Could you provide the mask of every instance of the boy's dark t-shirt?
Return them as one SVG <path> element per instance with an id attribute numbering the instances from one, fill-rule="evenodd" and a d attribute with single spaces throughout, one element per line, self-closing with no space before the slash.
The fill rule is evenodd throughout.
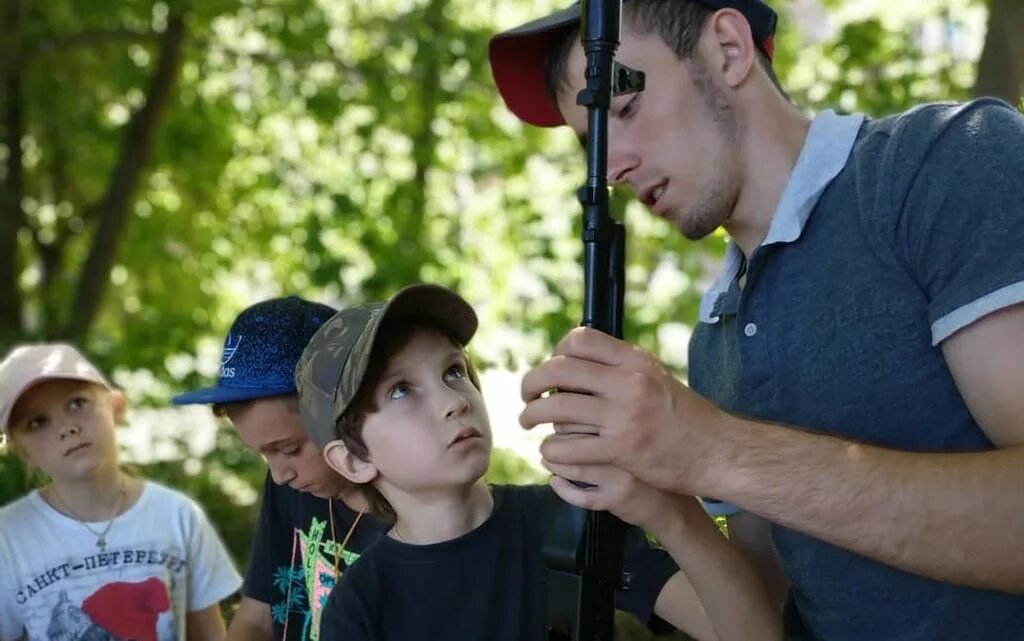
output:
<path id="1" fill-rule="evenodd" d="M 458 539 L 430 545 L 408 545 L 382 535 L 347 572 L 324 609 L 320 634 L 323 641 L 478 641 L 531 641 L 544 639 L 546 590 L 544 585 L 543 536 L 558 498 L 547 486 L 494 486 L 494 513 L 479 527 Z M 623 569 L 631 574 L 630 589 L 617 593 L 616 607 L 630 612 L 653 628 L 665 629 L 665 624 L 653 612 L 654 604 L 665 583 L 679 569 L 666 552 L 649 546 L 641 531 L 631 528 Z"/>
<path id="2" fill-rule="evenodd" d="M 245 596 L 271 605 L 275 641 L 318 641 L 320 615 L 335 584 L 334 568 L 336 557 L 339 572 L 352 563 L 369 544 L 375 541 L 384 527 L 380 522 L 365 514 L 352 529 L 358 515 L 339 500 L 333 500 L 330 507 L 328 500 L 273 483 L 268 473 L 265 481 L 260 512 L 249 565 L 242 591 Z M 342 551 L 341 546 L 351 529 L 351 534 Z M 333 511 L 333 532 L 330 518 Z"/>

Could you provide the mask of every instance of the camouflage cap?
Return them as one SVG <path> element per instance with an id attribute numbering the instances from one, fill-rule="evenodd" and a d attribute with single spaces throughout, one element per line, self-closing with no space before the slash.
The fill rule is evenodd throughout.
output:
<path id="1" fill-rule="evenodd" d="M 336 424 L 358 392 L 366 372 L 379 327 L 387 319 L 405 315 L 413 315 L 429 318 L 450 329 L 454 338 L 462 345 L 468 344 L 477 329 L 477 317 L 471 306 L 455 292 L 436 285 L 419 284 L 404 288 L 388 301 L 370 303 L 341 310 L 325 322 L 315 333 L 306 346 L 295 370 L 295 380 L 299 395 L 302 421 L 310 438 L 321 448 L 337 438 Z"/>

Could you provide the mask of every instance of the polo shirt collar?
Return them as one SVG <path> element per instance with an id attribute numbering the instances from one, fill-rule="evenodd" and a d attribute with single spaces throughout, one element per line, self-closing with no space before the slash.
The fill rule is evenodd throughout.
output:
<path id="1" fill-rule="evenodd" d="M 824 191 L 845 166 L 865 117 L 863 114 L 838 115 L 829 109 L 819 113 L 812 121 L 803 147 L 774 213 L 768 233 L 759 246 L 793 242 L 800 237 L 813 210 Z M 722 272 L 703 296 L 700 307 L 700 322 L 715 323 L 720 319 L 713 309 L 721 294 L 725 294 L 739 273 L 745 258 L 738 246 L 731 239 L 728 244 Z"/>

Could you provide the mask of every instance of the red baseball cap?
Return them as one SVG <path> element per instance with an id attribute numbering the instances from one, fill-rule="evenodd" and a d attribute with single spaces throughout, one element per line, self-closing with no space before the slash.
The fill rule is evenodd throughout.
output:
<path id="1" fill-rule="evenodd" d="M 489 42 L 489 55 L 493 77 L 500 94 L 509 110 L 526 123 L 541 127 L 552 127 L 564 124 L 564 119 L 548 95 L 545 62 L 549 52 L 556 39 L 566 31 L 580 27 L 580 2 L 576 2 L 565 9 L 498 34 Z M 777 18 L 775 12 L 761 0 L 691 0 L 712 9 L 733 8 L 741 12 L 748 20 L 755 43 L 771 60 L 774 52 L 774 36 Z"/>

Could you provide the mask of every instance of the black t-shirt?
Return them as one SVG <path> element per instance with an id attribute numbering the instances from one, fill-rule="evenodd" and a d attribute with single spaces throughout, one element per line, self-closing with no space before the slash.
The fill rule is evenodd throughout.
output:
<path id="1" fill-rule="evenodd" d="M 378 537 L 384 526 L 366 514 L 358 521 L 342 551 L 341 546 L 358 515 L 339 500 L 327 500 L 283 486 L 274 485 L 268 473 L 265 482 L 259 519 L 254 539 L 250 562 L 242 592 L 246 596 L 270 605 L 274 628 L 274 641 L 317 641 L 321 613 L 335 582 L 334 567 L 337 559 L 339 572 L 354 561 L 363 550 Z M 333 511 L 333 531 L 330 518 Z"/>
<path id="2" fill-rule="evenodd" d="M 547 486 L 495 486 L 493 514 L 481 526 L 457 539 L 430 545 L 408 545 L 382 535 L 346 573 L 324 608 L 320 633 L 322 641 L 538 641 L 544 638 L 546 622 L 543 547 L 543 537 L 558 499 Z M 650 547 L 641 531 L 631 528 L 623 570 L 631 574 L 630 588 L 617 594 L 616 607 L 631 612 L 652 627 L 664 628 L 664 623 L 653 614 L 654 603 L 665 583 L 679 569 L 666 552 Z"/>

